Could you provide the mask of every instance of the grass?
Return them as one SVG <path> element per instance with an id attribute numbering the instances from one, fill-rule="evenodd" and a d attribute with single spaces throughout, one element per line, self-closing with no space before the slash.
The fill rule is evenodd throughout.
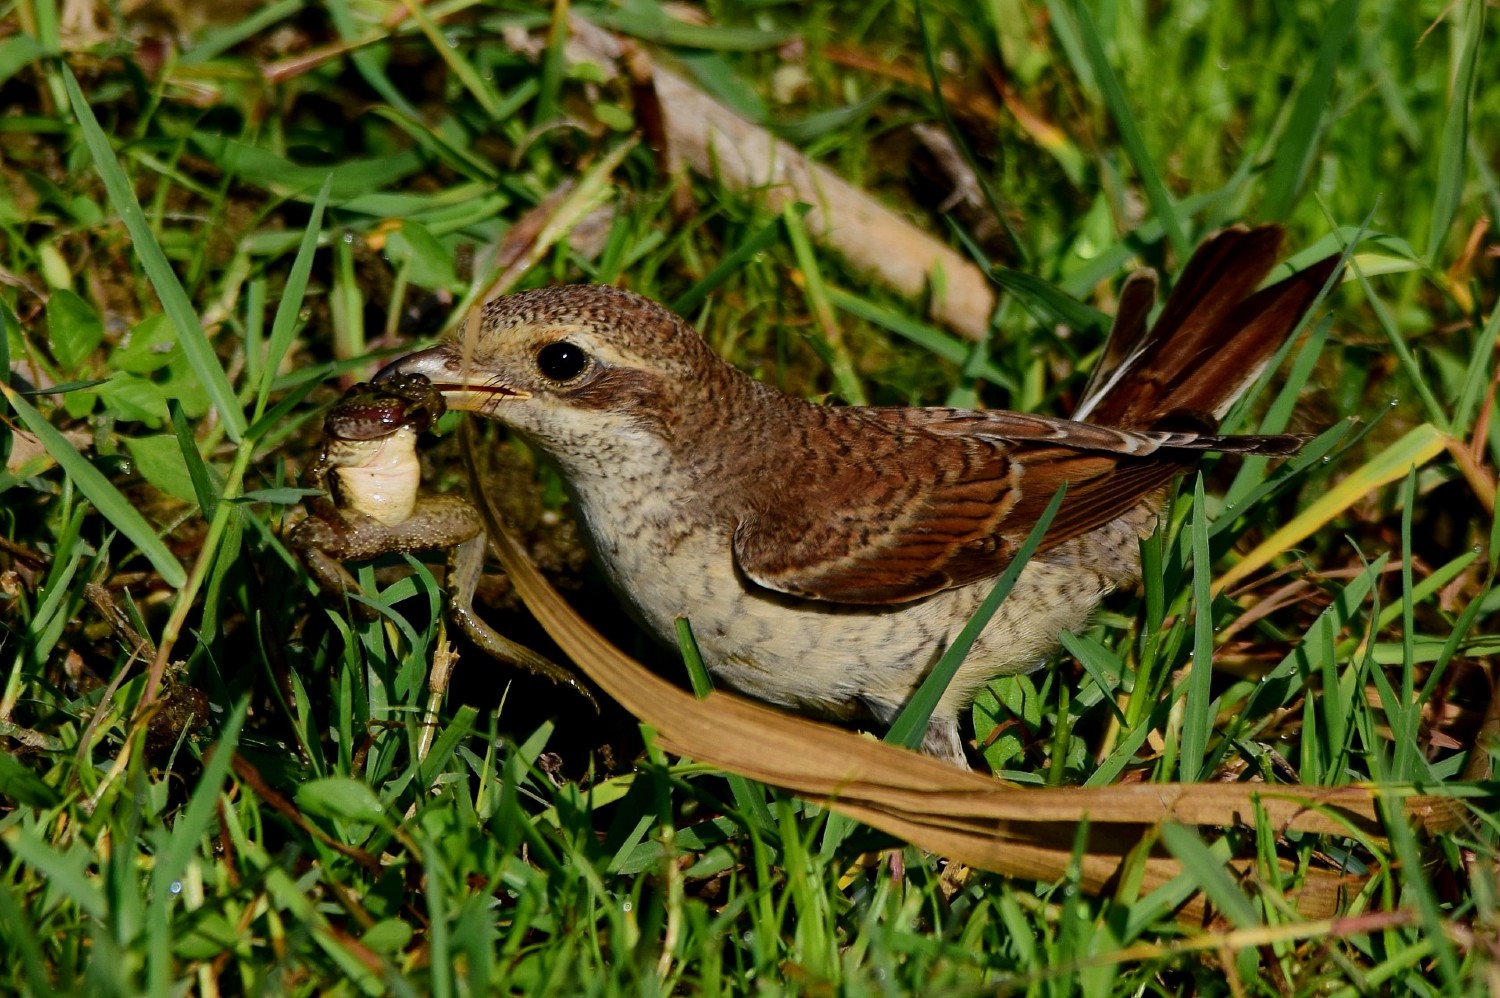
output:
<path id="1" fill-rule="evenodd" d="M 560 6 L 283 2 L 198 15 L 194 6 L 123 21 L 117 8 L 29 0 L 0 6 L 0 344 L 5 366 L 0 518 L 0 739 L 0 989 L 28 993 L 658 993 L 677 992 L 1239 994 L 1489 993 L 1498 978 L 1493 782 L 1496 595 L 1495 244 L 1498 90 L 1487 85 L 1496 29 L 1480 1 L 1112 5 L 1076 0 L 701 7 L 698 21 L 647 0 L 577 10 L 665 52 L 697 84 L 984 263 L 1002 289 L 990 338 L 977 345 L 929 321 L 924 304 L 875 286 L 811 238 L 802 214 L 698 176 L 671 176 L 635 132 L 639 94 L 563 59 Z M 614 280 L 680 308 L 740 366 L 800 394 L 893 404 L 977 403 L 1064 413 L 1079 391 L 1122 276 L 1142 263 L 1171 273 L 1202 234 L 1239 219 L 1284 221 L 1300 263 L 1352 245 L 1353 272 L 1235 424 L 1318 434 L 1298 460 L 1209 463 L 1145 551 L 1146 585 L 1111 602 L 1048 670 L 995 683 L 976 706 L 976 729 L 991 767 L 1017 784 L 1096 787 L 1186 781 L 1387 787 L 1381 827 L 1313 836 L 1247 813 L 1235 828 L 1148 827 L 1107 891 L 1089 894 L 1078 862 L 1042 883 L 959 868 L 779 791 L 666 755 L 625 715 L 499 668 L 465 647 L 448 696 L 429 718 L 442 598 L 425 563 L 397 558 L 364 573 L 387 612 L 373 623 L 319 598 L 280 538 L 325 405 L 395 350 L 437 334 L 505 270 L 496 246 L 527 263 L 514 285 Z M 681 661 L 643 647 L 587 570 L 552 476 L 506 444 L 504 502 L 546 570 L 622 645 L 680 676 Z M 945 123 L 979 176 L 980 196 L 939 215 L 951 186 L 911 135 L 914 122 Z M 1298 916 L 1292 898 L 1304 876 L 1345 871 L 1352 887 L 1329 920 Z M 1462 821 L 1437 835 L 1412 827 L 1395 796 L 1410 788 L 1460 801 Z M 543 640 L 498 579 L 483 612 L 521 640 Z M 1183 872 L 1153 892 L 1140 879 L 1152 848 Z M 454 450 L 435 446 L 435 488 L 458 487 Z M 1200 891 L 1216 917 L 1184 925 L 1172 911 Z M 503 41 L 523 31 L 538 45 L 522 56 Z M 537 239 L 514 238 L 539 204 Z"/>

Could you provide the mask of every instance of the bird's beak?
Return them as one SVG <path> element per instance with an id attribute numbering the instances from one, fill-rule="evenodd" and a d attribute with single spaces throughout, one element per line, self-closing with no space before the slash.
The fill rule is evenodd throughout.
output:
<path id="1" fill-rule="evenodd" d="M 486 411 L 498 402 L 523 400 L 530 397 L 529 393 L 510 387 L 472 363 L 466 363 L 460 352 L 447 345 L 439 346 L 411 354 L 392 362 L 375 375 L 374 381 L 378 383 L 398 374 L 414 374 L 426 376 L 441 393 L 448 408 L 461 411 Z"/>

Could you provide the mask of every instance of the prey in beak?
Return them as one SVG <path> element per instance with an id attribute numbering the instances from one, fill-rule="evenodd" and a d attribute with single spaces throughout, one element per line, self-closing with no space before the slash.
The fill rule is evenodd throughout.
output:
<path id="1" fill-rule="evenodd" d="M 486 413 L 501 402 L 525 400 L 531 397 L 531 393 L 508 385 L 479 368 L 461 354 L 466 353 L 458 342 L 443 344 L 400 358 L 379 371 L 373 379 L 376 384 L 384 383 L 400 375 L 424 375 L 442 395 L 447 407 L 454 410 Z"/>

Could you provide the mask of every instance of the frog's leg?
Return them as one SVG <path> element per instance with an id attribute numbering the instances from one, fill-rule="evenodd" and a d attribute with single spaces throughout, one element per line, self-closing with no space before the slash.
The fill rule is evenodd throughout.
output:
<path id="1" fill-rule="evenodd" d="M 477 616 L 473 609 L 472 602 L 483 565 L 486 536 L 482 533 L 452 548 L 449 560 L 448 586 L 450 591 L 449 610 L 452 621 L 472 641 L 492 657 L 507 664 L 520 667 L 569 687 L 582 696 L 598 711 L 598 704 L 591 692 L 573 672 L 554 663 L 542 655 L 499 634 Z"/>
<path id="2" fill-rule="evenodd" d="M 390 526 L 355 510 L 340 508 L 325 496 L 309 496 L 304 503 L 310 514 L 295 526 L 289 539 L 320 588 L 331 596 L 367 595 L 341 562 L 363 560 L 389 554 L 449 548 L 478 534 L 482 527 L 475 509 L 458 496 L 437 495 L 420 498 L 410 518 Z M 371 619 L 377 614 L 362 603 L 352 602 L 352 610 L 363 619 Z"/>
<path id="3" fill-rule="evenodd" d="M 355 579 L 342 564 L 342 552 L 347 536 L 342 515 L 329 502 L 328 507 L 334 518 L 330 520 L 323 517 L 309 503 L 310 515 L 296 525 L 288 539 L 322 592 L 333 597 L 362 594 L 362 590 Z M 355 604 L 361 610 L 368 613 L 368 608 Z"/>

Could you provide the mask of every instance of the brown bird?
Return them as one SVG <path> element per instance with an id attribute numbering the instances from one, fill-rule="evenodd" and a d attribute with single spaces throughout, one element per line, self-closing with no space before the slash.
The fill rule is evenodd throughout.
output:
<path id="1" fill-rule="evenodd" d="M 658 304 L 611 286 L 566 286 L 513 294 L 485 303 L 476 341 L 453 340 L 396 362 L 384 371 L 427 375 L 451 406 L 499 420 L 539 448 L 559 469 L 595 556 L 613 587 L 655 637 L 674 645 L 676 618 L 689 618 L 706 664 L 717 680 L 769 703 L 840 719 L 866 716 L 889 724 L 985 597 L 1062 483 L 1067 494 L 1039 549 L 971 651 L 931 719 L 922 750 L 966 766 L 957 720 L 983 682 L 1043 665 L 1064 631 L 1082 627 L 1105 593 L 1138 580 L 1138 540 L 1153 530 L 1170 482 L 1209 450 L 1288 455 L 1301 443 L 1293 436 L 1215 436 L 1218 423 L 1299 323 L 1337 265 L 1332 258 L 1257 292 L 1277 260 L 1283 233 L 1267 226 L 1223 230 L 1197 250 L 1149 331 L 1154 280 L 1129 281 L 1102 360 L 1073 421 L 992 409 L 830 407 L 811 404 L 754 380 L 723 361 L 687 323 Z"/>

